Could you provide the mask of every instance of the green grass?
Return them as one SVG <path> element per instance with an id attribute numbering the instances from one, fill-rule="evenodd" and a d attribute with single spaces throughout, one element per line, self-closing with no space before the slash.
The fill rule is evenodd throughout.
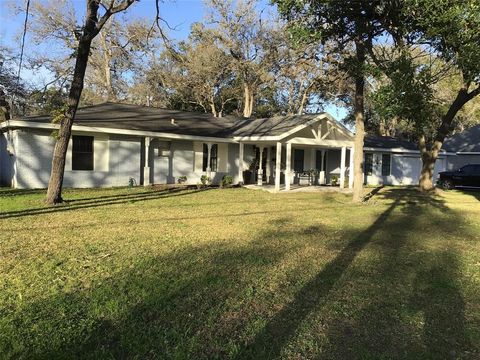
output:
<path id="1" fill-rule="evenodd" d="M 54 208 L 45 208 L 41 191 L 20 192 L 0 189 L 0 358 L 12 359 L 33 358 L 47 359 L 62 358 L 210 359 L 215 358 L 250 359 L 280 358 L 294 359 L 480 359 L 480 193 L 443 192 L 433 196 L 424 196 L 411 189 L 384 188 L 363 204 L 353 205 L 348 195 L 332 193 L 303 193 L 277 194 L 239 189 L 201 191 L 138 189 L 66 190 L 64 196 L 70 202 Z"/>

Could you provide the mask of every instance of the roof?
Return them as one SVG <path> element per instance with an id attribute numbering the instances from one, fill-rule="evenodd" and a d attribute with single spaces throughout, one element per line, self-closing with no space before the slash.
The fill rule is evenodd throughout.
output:
<path id="1" fill-rule="evenodd" d="M 255 136 L 277 136 L 289 131 L 300 125 L 305 124 L 320 114 L 285 116 L 279 116 L 268 118 L 248 119 L 231 116 L 217 118 L 210 114 L 194 112 L 189 112 L 127 104 L 106 102 L 101 104 L 79 108 L 76 114 L 75 125 L 109 128 L 169 133 L 183 135 L 190 135 L 214 137 Z M 49 115 L 27 117 L 22 120 L 45 123 L 52 121 Z"/>
<path id="2" fill-rule="evenodd" d="M 446 139 L 443 144 L 443 149 L 449 152 L 480 152 L 480 125 L 476 125 L 452 136 Z"/>
<path id="3" fill-rule="evenodd" d="M 384 136 L 372 136 L 366 135 L 364 142 L 364 147 L 369 148 L 393 149 L 413 150 L 418 151 L 418 146 L 414 143 L 409 141 L 396 139 L 392 137 Z"/>

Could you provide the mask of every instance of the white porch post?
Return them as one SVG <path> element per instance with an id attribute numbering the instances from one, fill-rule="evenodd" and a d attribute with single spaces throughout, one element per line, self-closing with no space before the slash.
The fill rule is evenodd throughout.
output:
<path id="1" fill-rule="evenodd" d="M 291 143 L 287 143 L 286 146 L 286 162 L 285 181 L 285 190 L 290 190 L 291 172 Z"/>
<path id="2" fill-rule="evenodd" d="M 257 175 L 257 185 L 261 186 L 263 183 L 263 169 L 262 165 L 263 161 L 263 152 L 264 148 L 265 147 L 261 146 L 259 148 L 259 163 Z"/>
<path id="3" fill-rule="evenodd" d="M 149 137 L 145 137 L 145 155 L 144 174 L 144 186 L 150 185 L 150 175 L 149 156 L 149 148 L 151 140 L 151 138 Z"/>
<path id="4" fill-rule="evenodd" d="M 270 184 L 271 170 L 271 146 L 268 146 L 267 149 L 267 155 L 266 168 L 266 172 L 267 184 Z"/>
<path id="5" fill-rule="evenodd" d="M 344 188 L 345 182 L 345 173 L 346 167 L 345 169 L 346 155 L 346 147 L 342 147 L 341 150 L 341 155 L 340 174 L 340 188 Z"/>
<path id="6" fill-rule="evenodd" d="M 211 177 L 211 149 L 212 145 L 209 141 L 209 143 L 207 143 L 207 161 L 206 174 L 210 179 Z"/>
<path id="7" fill-rule="evenodd" d="M 350 149 L 349 169 L 349 183 L 348 185 L 350 189 L 353 188 L 354 174 L 354 149 L 352 146 Z"/>
<path id="8" fill-rule="evenodd" d="M 238 176 L 238 181 L 240 185 L 243 185 L 244 181 L 243 175 L 244 159 L 244 144 L 245 143 L 241 142 L 239 144 L 239 160 L 238 167 L 239 171 Z"/>
<path id="9" fill-rule="evenodd" d="M 280 189 L 281 166 L 281 152 L 282 144 L 279 142 L 277 142 L 276 147 L 276 152 L 275 171 L 275 191 L 279 191 Z"/>
<path id="10" fill-rule="evenodd" d="M 321 152 L 321 164 L 320 168 L 319 181 L 320 185 L 324 185 L 326 183 L 325 170 L 324 162 L 325 160 L 325 150 L 322 149 Z"/>

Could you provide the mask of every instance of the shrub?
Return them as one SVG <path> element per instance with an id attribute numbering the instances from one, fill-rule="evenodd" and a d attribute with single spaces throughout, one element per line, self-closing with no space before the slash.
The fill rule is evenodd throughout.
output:
<path id="1" fill-rule="evenodd" d="M 211 184 L 211 178 L 206 175 L 202 175 L 200 179 L 201 183 L 203 186 L 207 186 Z"/>
<path id="2" fill-rule="evenodd" d="M 177 181 L 178 183 L 179 184 L 183 184 L 187 182 L 187 176 L 180 176 Z"/>
<path id="3" fill-rule="evenodd" d="M 233 177 L 229 175 L 224 175 L 222 178 L 221 182 L 221 186 L 224 187 L 228 187 L 232 185 L 233 183 Z"/>

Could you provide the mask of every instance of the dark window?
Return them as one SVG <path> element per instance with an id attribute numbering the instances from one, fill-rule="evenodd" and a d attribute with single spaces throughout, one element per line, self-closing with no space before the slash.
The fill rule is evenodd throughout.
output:
<path id="1" fill-rule="evenodd" d="M 367 153 L 365 154 L 365 158 L 364 169 L 365 175 L 372 175 L 373 171 L 373 153 Z"/>
<path id="2" fill-rule="evenodd" d="M 94 170 L 94 159 L 93 148 L 94 136 L 72 136 L 73 143 L 72 154 L 72 170 Z"/>
<path id="3" fill-rule="evenodd" d="M 294 171 L 297 172 L 302 172 L 304 169 L 304 150 L 302 149 L 294 149 Z"/>
<path id="4" fill-rule="evenodd" d="M 390 176 L 391 174 L 391 155 L 389 154 L 382 154 L 382 176 Z"/>
<path id="5" fill-rule="evenodd" d="M 212 144 L 211 148 L 210 159 L 210 169 L 213 173 L 217 171 L 218 157 L 218 145 L 216 144 Z M 202 170 L 205 171 L 207 170 L 208 154 L 208 146 L 205 142 L 203 145 L 203 161 Z"/>

